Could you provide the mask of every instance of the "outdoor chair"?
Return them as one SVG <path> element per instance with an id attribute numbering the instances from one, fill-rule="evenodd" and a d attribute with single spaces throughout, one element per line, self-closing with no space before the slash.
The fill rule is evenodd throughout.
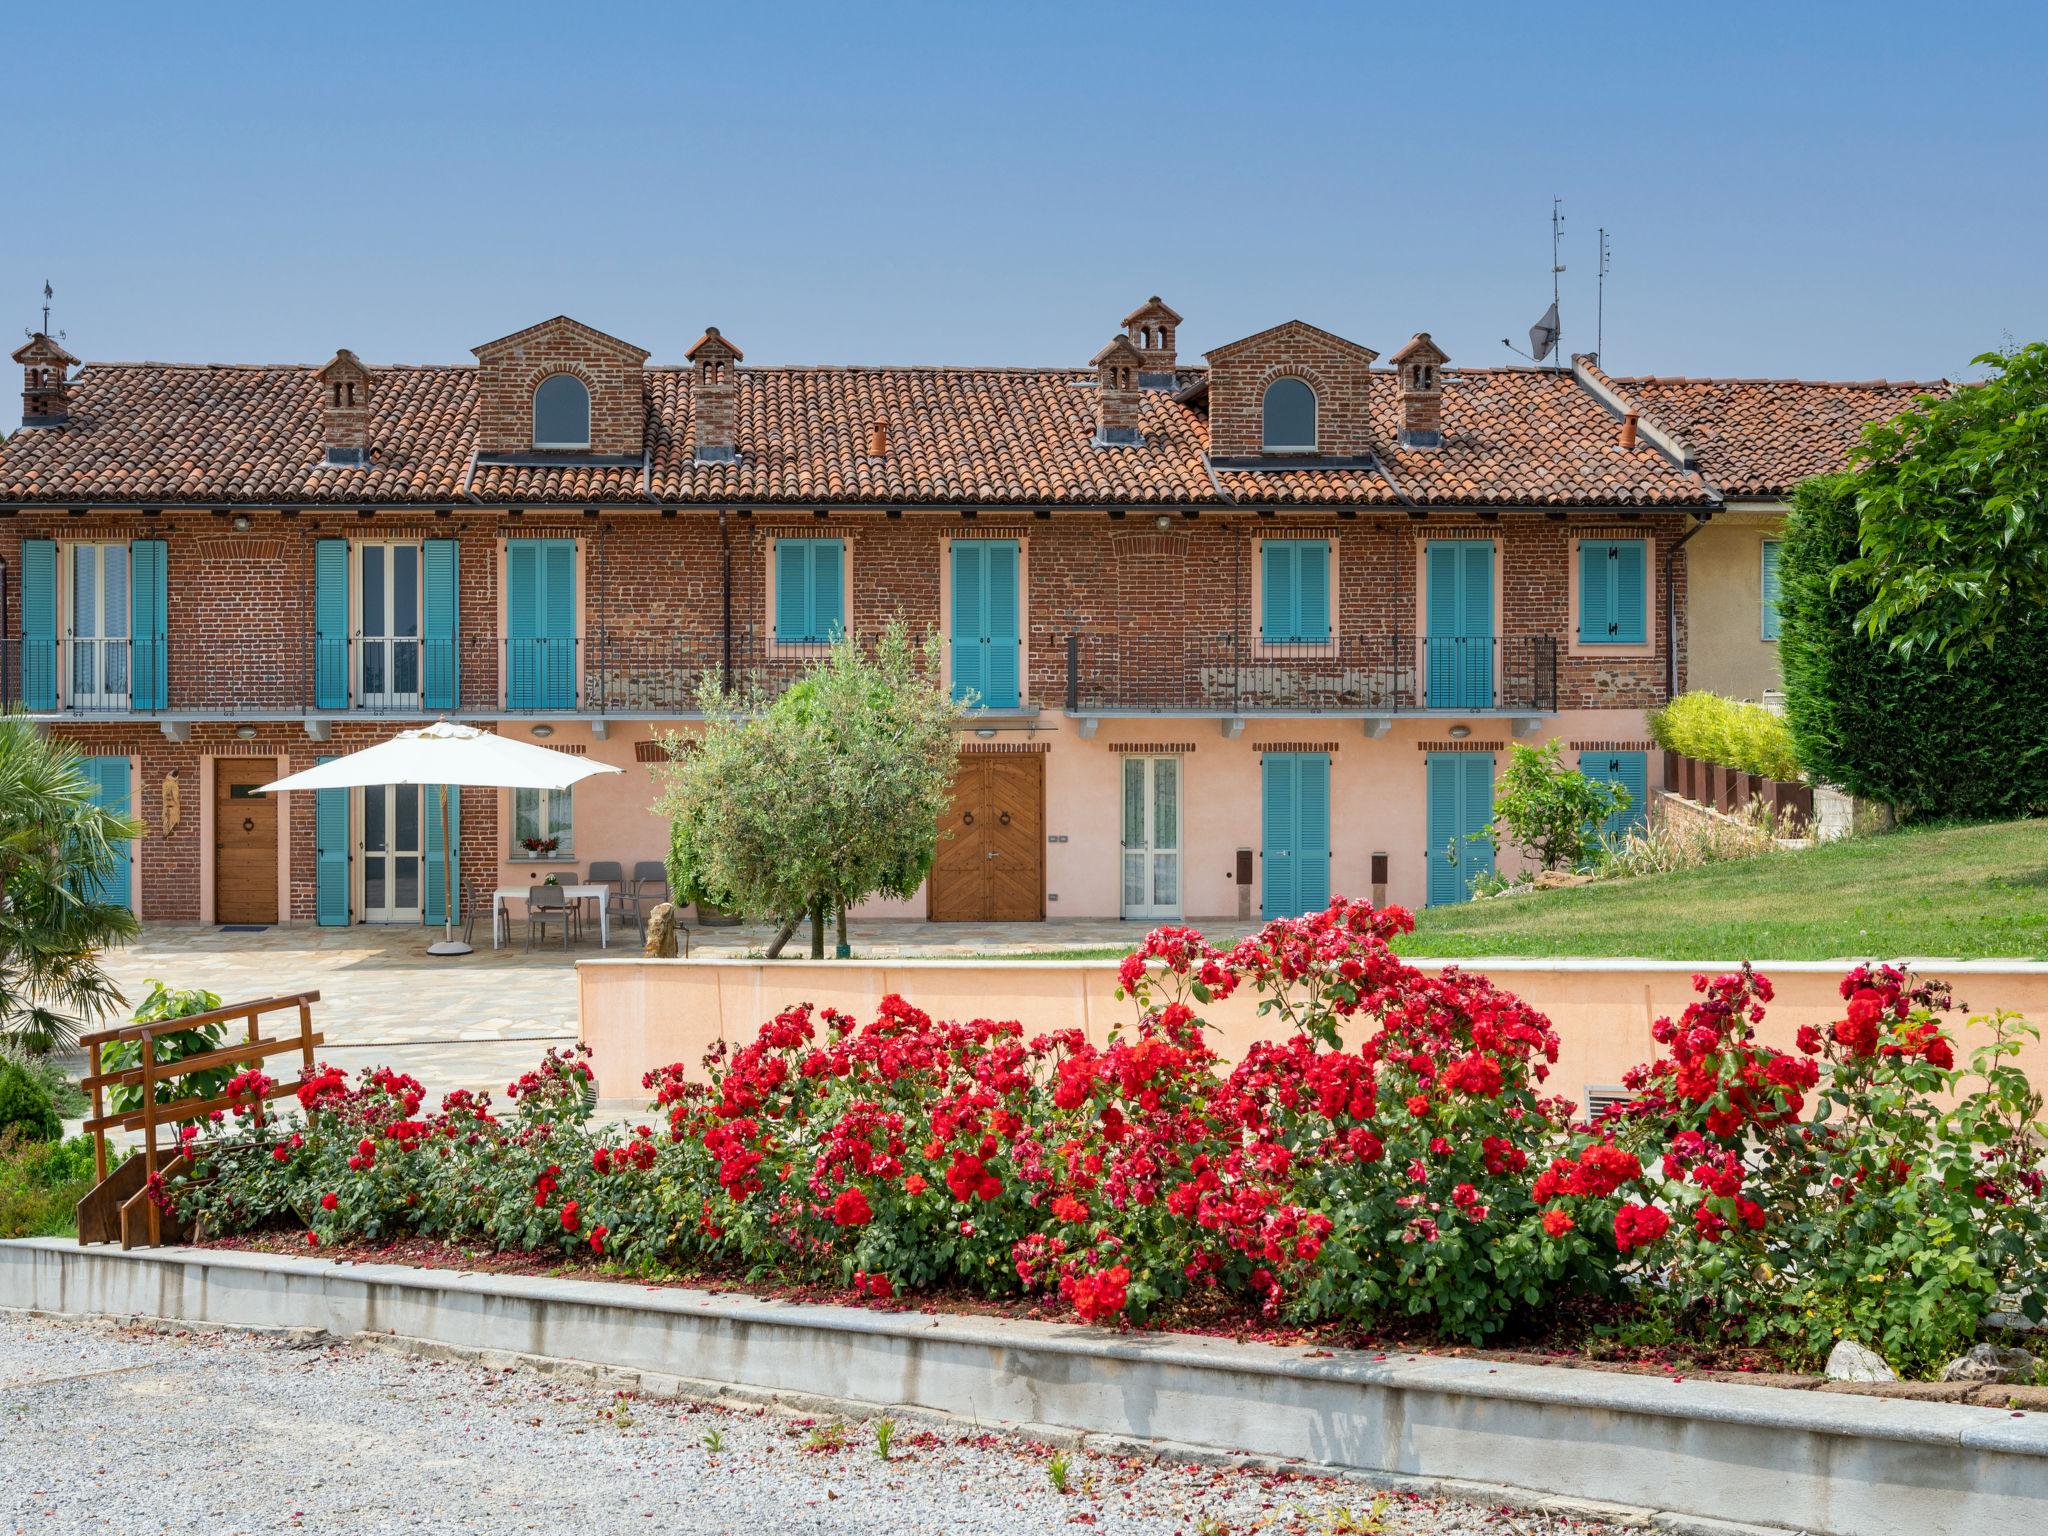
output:
<path id="1" fill-rule="evenodd" d="M 566 893 L 559 885 L 535 884 L 529 892 L 526 903 L 528 928 L 526 949 L 531 951 L 540 932 L 551 923 L 560 924 L 564 951 L 568 950 L 576 920 L 575 910 L 567 900 Z"/>
<path id="2" fill-rule="evenodd" d="M 626 883 L 622 864 L 617 861 L 592 861 L 586 883 L 608 887 L 604 901 L 607 914 L 616 913 L 623 917 L 630 915 L 626 891 Z"/>

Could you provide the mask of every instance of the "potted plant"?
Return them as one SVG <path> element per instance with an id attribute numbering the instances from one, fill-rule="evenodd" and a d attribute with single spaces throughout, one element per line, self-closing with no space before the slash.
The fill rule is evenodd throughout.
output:
<path id="1" fill-rule="evenodd" d="M 559 838 L 551 836 L 532 836 L 522 840 L 521 846 L 526 849 L 529 856 L 538 859 L 552 857 L 559 847 Z"/>

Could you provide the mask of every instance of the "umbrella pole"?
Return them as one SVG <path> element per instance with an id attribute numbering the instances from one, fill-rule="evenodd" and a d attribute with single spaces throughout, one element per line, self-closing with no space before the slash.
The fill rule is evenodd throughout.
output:
<path id="1" fill-rule="evenodd" d="M 448 816 L 448 789 L 445 783 L 437 786 L 444 862 L 444 941 L 429 946 L 428 954 L 449 956 L 470 954 L 472 946 L 454 940 L 452 930 L 453 908 L 456 890 L 453 873 L 453 855 Z"/>

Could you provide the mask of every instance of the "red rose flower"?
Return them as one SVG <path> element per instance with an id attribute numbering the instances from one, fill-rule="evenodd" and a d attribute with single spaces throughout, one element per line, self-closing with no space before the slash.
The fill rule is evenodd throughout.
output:
<path id="1" fill-rule="evenodd" d="M 338 1195 L 332 1191 L 322 1195 L 320 1202 L 322 1209 L 330 1211 L 334 1210 L 338 1204 Z"/>
<path id="2" fill-rule="evenodd" d="M 1576 1227 L 1575 1220 L 1563 1210 L 1552 1209 L 1544 1212 L 1542 1219 L 1542 1224 L 1545 1231 L 1550 1237 L 1561 1237 Z"/>
<path id="3" fill-rule="evenodd" d="M 856 1186 L 843 1190 L 834 1201 L 831 1211 L 833 1221 L 839 1226 L 860 1226 L 872 1221 L 873 1214 L 864 1191 Z"/>
<path id="4" fill-rule="evenodd" d="M 564 1231 L 573 1233 L 577 1231 L 580 1225 L 579 1202 L 572 1200 L 564 1204 L 560 1213 L 560 1222 Z"/>
<path id="5" fill-rule="evenodd" d="M 593 1254 L 601 1256 L 604 1251 L 604 1240 L 609 1230 L 605 1224 L 599 1224 L 594 1226 L 589 1236 L 589 1244 Z"/>
<path id="6" fill-rule="evenodd" d="M 1670 1219 L 1661 1209 L 1628 1201 L 1617 1210 L 1614 1229 L 1618 1249 L 1623 1255 L 1657 1241 L 1669 1230 Z"/>

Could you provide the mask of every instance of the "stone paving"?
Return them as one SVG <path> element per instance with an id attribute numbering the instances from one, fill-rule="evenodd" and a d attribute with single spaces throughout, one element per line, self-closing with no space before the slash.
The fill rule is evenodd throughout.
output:
<path id="1" fill-rule="evenodd" d="M 109 968 L 131 1003 L 145 995 L 149 977 L 180 987 L 205 987 L 230 1002 L 317 988 L 322 994 L 315 1021 L 327 1037 L 320 1058 L 354 1071 L 373 1064 L 391 1064 L 420 1078 L 435 1094 L 459 1086 L 498 1092 L 553 1044 L 575 1039 L 577 1018 L 576 960 L 638 953 L 639 937 L 631 928 L 614 932 L 612 948 L 601 951 L 592 932 L 566 954 L 559 947 L 524 950 L 523 923 L 516 941 L 494 952 L 481 922 L 474 955 L 436 958 L 425 953 L 439 929 L 360 925 L 344 929 L 284 925 L 246 933 L 193 924 L 149 923 L 137 941 L 109 955 Z M 853 922 L 849 935 L 856 957 L 1018 954 L 1136 944 L 1149 925 L 1100 920 L 1033 924 L 940 924 L 898 921 Z M 760 955 L 772 935 L 766 927 L 742 926 L 694 929 L 692 954 Z M 1220 939 L 1238 937 L 1252 926 L 1233 922 L 1202 925 Z M 806 946 L 793 940 L 789 953 L 808 953 Z"/>

